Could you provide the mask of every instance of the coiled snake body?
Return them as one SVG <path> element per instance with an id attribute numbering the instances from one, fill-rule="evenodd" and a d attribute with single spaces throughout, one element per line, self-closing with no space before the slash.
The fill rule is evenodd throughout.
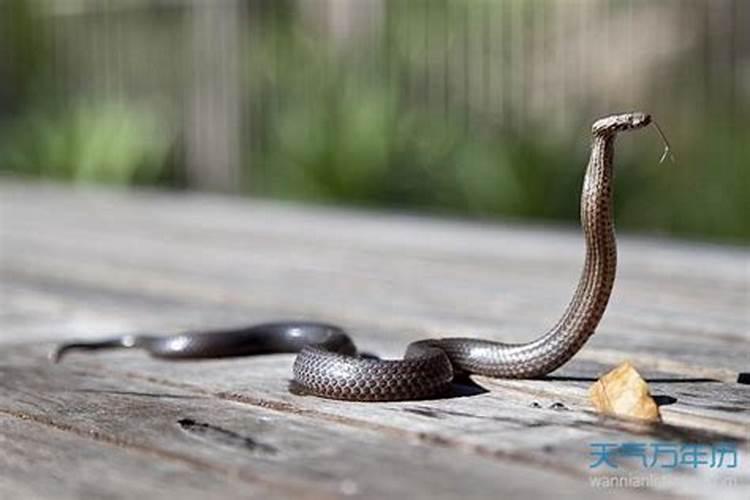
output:
<path id="1" fill-rule="evenodd" d="M 586 244 L 585 262 L 577 288 L 564 314 L 547 333 L 528 343 L 510 344 L 471 338 L 450 338 L 423 340 L 409 344 L 403 360 L 382 360 L 357 356 L 355 347 L 348 335 L 338 327 L 321 323 L 289 322 L 263 324 L 241 329 L 185 333 L 172 336 L 125 336 L 97 342 L 75 342 L 61 345 L 54 354 L 56 360 L 70 350 L 121 347 L 143 348 L 156 357 L 173 359 L 210 358 L 284 352 L 299 352 L 293 366 L 294 382 L 307 392 L 327 398 L 366 401 L 382 401 L 427 398 L 441 394 L 449 388 L 455 372 L 510 378 L 537 378 L 555 370 L 572 358 L 594 332 L 606 308 L 613 286 L 616 268 L 616 245 L 613 223 L 612 195 L 614 142 L 618 132 L 642 128 L 651 123 L 650 115 L 634 112 L 609 116 L 596 121 L 592 128 L 593 141 L 581 197 L 580 216 Z"/>

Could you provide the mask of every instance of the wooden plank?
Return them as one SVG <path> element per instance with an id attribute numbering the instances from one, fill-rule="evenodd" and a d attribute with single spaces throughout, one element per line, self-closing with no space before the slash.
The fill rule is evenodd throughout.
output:
<path id="1" fill-rule="evenodd" d="M 7 344 L 0 358 L 5 419 L 30 418 L 35 425 L 58 425 L 82 440 L 91 427 L 109 443 L 153 443 L 159 451 L 225 469 L 234 458 L 193 450 L 242 436 L 256 436 L 245 420 L 267 416 L 298 426 L 314 448 L 328 446 L 338 458 L 314 456 L 318 470 L 294 454 L 277 460 L 253 455 L 239 468 L 262 472 L 272 488 L 285 483 L 284 473 L 302 467 L 301 481 L 315 496 L 342 495 L 341 482 L 352 477 L 363 496 L 451 493 L 478 497 L 516 490 L 536 495 L 537 471 L 549 470 L 548 487 L 587 497 L 598 492 L 587 483 L 592 442 L 673 441 L 682 443 L 739 440 L 742 457 L 747 456 L 750 427 L 748 386 L 734 384 L 738 372 L 749 370 L 748 255 L 747 250 L 621 237 L 621 268 L 614 299 L 599 332 L 569 366 L 545 381 L 515 381 L 475 378 L 481 388 L 463 387 L 460 397 L 428 401 L 378 404 L 342 403 L 288 394 L 291 355 L 175 364 L 148 359 L 133 352 L 71 357 L 63 366 L 48 366 L 44 357 L 51 344 L 33 341 L 147 330 L 163 334 L 183 328 L 228 325 L 290 317 L 328 320 L 348 326 L 363 349 L 391 357 L 400 356 L 408 341 L 436 335 L 472 335 L 507 340 L 526 340 L 552 323 L 565 304 L 579 271 L 582 247 L 579 234 L 557 228 L 528 228 L 431 221 L 405 216 L 384 216 L 207 197 L 85 191 L 77 197 L 58 187 L 0 186 L 0 242 L 1 342 Z M 651 428 L 596 416 L 588 404 L 585 390 L 609 366 L 632 357 L 658 395 L 676 400 L 662 407 L 665 424 Z M 678 471 L 675 481 L 630 493 L 743 497 L 748 464 L 735 471 Z M 135 423 L 125 421 L 129 407 L 141 408 L 145 396 L 126 392 L 156 394 L 148 400 L 170 412 L 148 418 L 141 436 Z M 405 478 L 397 485 L 383 485 L 360 478 L 368 469 Z M 197 408 L 206 418 L 187 417 L 186 428 L 174 425 L 177 413 Z M 474 474 L 454 475 L 456 461 L 477 468 Z M 75 391 L 102 382 L 107 393 Z M 283 441 L 277 428 L 269 433 L 271 444 Z M 632 475 L 644 472 L 633 467 L 622 468 Z M 177 394 L 185 398 L 162 398 L 158 394 Z M 372 461 L 394 464 L 386 470 Z M 114 417 L 99 409 L 111 406 Z M 21 488 L 13 481 L 8 492 Z"/>
<path id="2" fill-rule="evenodd" d="M 343 409 L 335 402 L 322 412 L 319 403 L 331 403 L 286 395 L 284 380 L 288 375 L 290 356 L 282 371 L 279 366 L 279 356 L 226 362 L 194 363 L 192 368 L 184 363 L 173 364 L 143 359 L 136 355 L 120 353 L 98 356 L 99 371 L 80 371 L 82 365 L 86 368 L 93 362 L 90 357 L 78 356 L 71 368 L 87 379 L 98 380 L 113 375 L 112 368 L 122 367 L 122 376 L 128 384 L 140 378 L 163 384 L 171 391 L 176 386 L 182 390 L 193 382 L 204 398 L 206 390 L 219 390 L 217 397 L 257 406 L 324 419 L 326 424 L 349 425 L 359 432 L 361 428 L 383 431 L 382 422 L 389 422 L 386 433 L 400 439 L 456 448 L 478 454 L 515 460 L 568 465 L 567 473 L 576 472 L 582 474 L 588 461 L 586 445 L 591 442 L 622 442 L 634 438 L 621 432 L 629 428 L 612 422 L 600 430 L 598 419 L 582 410 L 579 393 L 572 397 L 559 387 L 547 391 L 525 389 L 501 390 L 491 386 L 495 397 L 481 404 L 477 401 L 463 399 L 407 404 L 402 408 L 390 408 L 372 413 L 371 405 L 365 405 L 356 411 L 330 412 Z M 28 347 L 6 351 L 4 358 L 14 366 L 45 367 L 44 348 Z M 666 427 L 650 436 L 660 439 L 690 439 L 690 434 L 677 428 Z M 253 377 L 268 388 L 269 397 L 256 398 Z M 704 477 L 695 483 L 681 479 L 687 489 L 717 482 L 717 477 L 708 477 L 714 481 L 707 483 Z M 550 404 L 562 401 L 568 408 L 561 413 L 549 409 Z M 543 409 L 531 409 L 529 401 L 541 403 Z M 499 448 L 488 447 L 486 441 L 505 444 Z M 149 371 L 137 366 L 141 361 L 151 365 Z M 634 432 L 649 435 L 648 429 L 634 428 Z M 217 388 L 203 382 L 216 378 Z M 81 403 L 71 402 L 68 407 L 78 407 Z M 394 419 L 399 423 L 393 432 Z M 74 387 L 82 384 L 65 383 Z M 558 416 L 568 417 L 560 422 Z M 35 355 L 29 357 L 29 348 Z M 33 388 L 35 394 L 43 391 Z M 530 418 L 528 412 L 537 413 Z"/>
<path id="3" fill-rule="evenodd" d="M 385 217 L 326 210 L 313 210 L 255 202 L 239 204 L 219 198 L 189 197 L 182 208 L 168 197 L 140 195 L 132 200 L 85 192 L 81 199 L 68 197 L 62 202 L 58 191 L 40 193 L 46 201 L 27 208 L 16 190 L 5 190 L 3 210 L 8 216 L 4 222 L 3 236 L 9 238 L 19 233 L 27 237 L 57 239 L 59 244 L 81 245 L 98 254 L 122 250 L 124 245 L 140 259 L 145 252 L 156 260 L 167 249 L 183 248 L 186 258 L 205 260 L 210 252 L 220 251 L 215 257 L 245 258 L 240 263 L 260 261 L 268 265 L 269 255 L 292 260 L 286 264 L 302 270 L 346 269 L 359 262 L 361 271 L 373 270 L 368 264 L 376 258 L 387 258 L 401 270 L 449 272 L 474 270 L 468 277 L 486 276 L 476 285 L 503 286 L 501 280 L 488 276 L 487 265 L 495 267 L 526 279 L 531 273 L 537 281 L 552 274 L 553 280 L 544 279 L 545 285 L 568 273 L 574 281 L 582 255 L 582 241 L 577 234 L 557 229 L 531 230 L 515 227 L 437 222 L 409 217 Z M 620 281 L 633 279 L 648 292 L 655 288 L 705 299 L 717 296 L 705 288 L 720 281 L 722 294 L 733 290 L 734 304 L 745 304 L 748 297 L 748 252 L 736 249 L 704 247 L 621 238 L 623 270 Z M 108 231 L 106 239 L 96 238 L 117 223 L 117 232 Z M 567 290 L 572 284 L 565 280 L 556 287 Z M 555 239 L 555 249 L 549 247 L 549 238 Z M 152 246 L 139 250 L 140 242 Z M 305 251 L 310 245 L 315 245 L 315 252 Z M 180 254 L 167 253 L 168 257 L 179 258 Z M 726 301 L 712 299 L 718 306 Z M 56 209 L 63 202 L 64 210 Z"/>
<path id="4" fill-rule="evenodd" d="M 224 253 L 220 250 L 181 249 L 175 258 L 175 247 L 151 246 L 148 241 L 118 242 L 104 254 L 87 251 L 86 236 L 73 238 L 81 243 L 71 248 L 58 249 L 59 238 L 34 244 L 27 239 L 17 243 L 6 237 L 4 247 L 14 253 L 5 263 L 15 273 L 33 279 L 35 274 L 50 279 L 143 294 L 155 298 L 172 296 L 179 300 L 208 301 L 218 304 L 230 303 L 238 307 L 286 308 L 289 314 L 348 321 L 366 318 L 388 325 L 395 330 L 419 330 L 424 336 L 436 331 L 518 340 L 530 337 L 525 332 L 541 332 L 562 309 L 565 297 L 570 293 L 565 286 L 548 279 L 541 287 L 530 285 L 507 270 L 507 264 L 490 268 L 497 283 L 487 283 L 488 270 L 464 271 L 456 264 L 453 276 L 435 276 L 435 270 L 418 263 L 410 271 L 391 259 L 374 260 L 370 269 L 393 268 L 395 273 L 384 279 L 373 272 L 301 268 L 277 249 L 259 258 L 261 251 Z M 614 347 L 634 355 L 649 352 L 706 366 L 722 363 L 726 369 L 745 370 L 750 349 L 736 346 L 748 334 L 741 292 L 733 299 L 731 293 L 717 293 L 726 309 L 713 314 L 692 305 L 702 297 L 681 301 L 674 309 L 654 308 L 645 302 L 629 308 L 620 305 L 623 300 L 615 298 L 598 334 L 592 340 L 591 346 L 605 348 Z M 141 247 L 142 253 L 117 259 L 118 249 L 124 245 Z M 556 297 L 541 291 L 558 288 Z M 445 283 L 445 287 L 435 291 L 434 283 Z M 77 255 L 80 261 L 68 259 L 71 254 Z M 724 350 L 719 357 L 715 349 Z M 245 271 L 238 275 L 237 266 Z"/>
<path id="5" fill-rule="evenodd" d="M 88 371 L 79 366 L 19 365 L 15 361 L 0 366 L 0 422 L 14 418 L 46 428 L 42 436 L 55 432 L 76 443 L 83 440 L 85 446 L 103 445 L 158 458 L 158 462 L 196 468 L 200 474 L 183 487 L 190 487 L 203 475 L 214 474 L 293 497 L 335 498 L 354 495 L 366 498 L 454 498 L 467 495 L 471 498 L 496 498 L 497 491 L 511 491 L 526 495 L 540 496 L 552 486 L 584 498 L 596 496 L 588 484 L 562 467 L 541 470 L 536 464 L 510 457 L 476 454 L 425 439 L 404 439 L 376 427 L 352 426 L 281 407 L 241 404 L 187 388 Z M 199 489 L 201 493 L 226 493 L 225 485 L 216 478 Z M 60 458 L 80 455 L 77 449 L 63 445 Z M 18 424 L 13 421 L 0 432 L 12 438 Z M 131 469 L 114 471 L 122 481 L 135 471 Z M 50 454 L 52 445 L 36 441 L 36 447 Z M 131 489 L 125 488 L 113 497 L 131 497 Z M 90 485 L 73 484 L 87 494 L 93 493 Z M 149 478 L 153 481 L 161 481 L 168 470 Z M 163 490 L 163 486 L 147 493 L 150 497 Z M 118 466 L 104 461 L 101 468 Z M 40 484 L 40 494 L 51 485 Z"/>
<path id="6" fill-rule="evenodd" d="M 270 320 L 286 316 L 300 317 L 293 309 L 276 306 L 261 307 L 254 301 L 226 301 L 226 296 L 207 306 L 199 306 L 201 297 L 168 297 L 164 294 L 152 294 L 148 300 L 136 295 L 135 291 L 112 289 L 111 284 L 100 286 L 46 279 L 32 281 L 33 285 L 27 285 L 33 292 L 43 294 L 42 298 L 31 299 L 32 305 L 27 305 L 29 291 L 24 292 L 21 283 L 6 274 L 4 282 L 19 284 L 11 291 L 16 301 L 5 305 L 36 312 L 37 338 L 49 338 L 52 331 L 65 333 L 69 336 L 98 336 L 130 330 L 166 333 L 180 327 L 203 327 L 212 325 L 240 324 L 255 321 Z M 708 337 L 701 342 L 684 340 L 681 345 L 676 345 L 667 338 L 657 353 L 649 352 L 655 341 L 639 350 L 639 346 L 618 349 L 584 348 L 577 358 L 613 364 L 628 358 L 637 359 L 641 368 L 673 373 L 685 377 L 712 378 L 728 382 L 736 382 L 738 371 L 722 368 L 711 361 L 712 356 L 721 360 L 721 365 L 744 368 L 746 358 L 742 349 L 738 349 L 732 340 L 718 337 L 712 346 Z M 429 331 L 417 330 L 414 325 L 389 318 L 373 325 L 370 318 L 340 318 L 340 311 L 332 311 L 330 316 L 322 314 L 307 314 L 309 318 L 339 321 L 354 329 L 357 340 L 366 348 L 375 349 L 366 342 L 373 334 L 373 326 L 377 327 L 376 336 L 388 343 L 385 355 L 398 356 L 408 341 L 431 335 Z M 61 312 L 44 323 L 33 303 L 57 303 L 56 309 Z M 11 336 L 30 333 L 28 324 L 10 322 L 6 315 L 4 332 Z M 71 315 L 69 311 L 86 303 L 79 315 Z M 97 304 L 95 315 L 89 311 L 90 304 Z M 63 289 L 66 293 L 54 295 L 54 291 Z M 664 356 L 665 351 L 671 353 L 669 358 Z M 76 279 L 80 279 L 81 273 L 76 273 Z"/>
<path id="7" fill-rule="evenodd" d="M 293 497 L 266 485 L 233 477 L 179 456 L 167 456 L 151 449 L 125 447 L 98 439 L 83 437 L 69 429 L 0 412 L 0 445 L 3 451 L 0 455 L 0 497 L 32 499 L 56 498 L 63 499 L 98 498 L 168 498 L 203 499 L 210 497 L 235 498 L 267 498 L 271 495 Z"/>
<path id="8" fill-rule="evenodd" d="M 320 436 L 320 428 L 342 430 L 344 437 L 321 436 L 325 443 L 357 441 L 350 452 L 336 452 L 337 456 L 379 455 L 362 438 L 370 440 L 379 435 L 383 440 L 437 448 L 449 453 L 461 452 L 462 462 L 468 461 L 466 456 L 551 470 L 584 483 L 590 476 L 591 442 L 709 442 L 719 440 L 741 440 L 740 453 L 747 453 L 747 420 L 729 421 L 718 427 L 716 418 L 703 414 L 705 428 L 714 430 L 702 431 L 672 417 L 692 407 L 678 399 L 683 409 L 665 413 L 665 425 L 653 427 L 601 418 L 592 412 L 576 382 L 510 381 L 480 380 L 492 392 L 432 401 L 374 404 L 337 402 L 289 394 L 286 389 L 292 356 L 284 355 L 221 361 L 168 363 L 128 353 L 81 356 L 62 366 L 45 366 L 43 349 L 38 346 L 17 347 L 5 355 L 11 365 L 0 383 L 9 392 L 20 386 L 34 399 L 9 402 L 19 412 L 50 411 L 50 397 L 65 399 L 59 403 L 60 408 L 87 408 L 86 415 L 114 402 L 98 402 L 86 387 L 105 381 L 111 392 L 133 392 L 180 395 L 192 394 L 192 398 L 176 400 L 174 414 L 167 415 L 160 398 L 159 420 L 179 420 L 180 415 L 205 414 L 209 420 L 227 416 L 226 404 L 233 403 L 257 411 L 271 410 L 282 414 L 286 432 L 287 418 L 307 418 Z M 679 487 L 670 483 L 665 492 L 677 494 L 700 491 L 720 491 L 730 496 L 737 491 L 730 480 L 748 472 L 745 466 L 738 470 L 700 470 L 679 473 Z M 124 420 L 139 407 L 131 401 L 115 414 L 117 420 Z M 122 429 L 123 437 L 144 435 L 151 443 L 155 437 L 136 429 Z M 78 388 L 75 401 L 66 393 L 61 394 L 58 386 Z M 412 478 L 410 457 L 406 457 L 398 466 Z M 696 391 L 700 383 L 684 382 L 691 391 Z M 199 411 L 193 408 L 195 398 L 205 405 Z M 639 472 L 625 463 L 621 466 L 632 474 Z M 60 415 L 62 409 L 54 417 L 68 419 L 81 417 Z M 405 479 L 405 488 L 412 487 L 411 479 Z M 138 429 L 148 424 L 139 418 Z M 750 397 L 746 392 L 742 398 L 746 405 Z M 658 394 L 675 394 L 672 389 Z M 272 437 L 262 442 L 273 445 Z M 222 423 L 221 428 L 237 429 Z M 719 391 L 714 387 L 703 394 Z M 31 371 L 38 378 L 29 380 Z M 174 436 L 168 435 L 169 447 Z M 564 409 L 555 409 L 562 402 Z"/>

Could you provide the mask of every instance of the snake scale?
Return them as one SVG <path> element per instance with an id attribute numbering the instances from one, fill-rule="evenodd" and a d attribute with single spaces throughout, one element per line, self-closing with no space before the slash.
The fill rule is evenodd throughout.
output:
<path id="1" fill-rule="evenodd" d="M 595 331 L 609 301 L 616 273 L 616 244 L 613 221 L 613 160 L 615 139 L 619 132 L 644 128 L 652 121 L 648 114 L 632 112 L 608 116 L 595 121 L 592 127 L 592 145 L 580 200 L 580 217 L 586 245 L 585 263 L 576 290 L 563 315 L 550 330 L 535 340 L 526 343 L 512 344 L 472 338 L 447 338 L 422 340 L 410 344 L 402 360 L 383 360 L 359 356 L 349 336 L 339 327 L 322 323 L 302 322 L 286 322 L 262 324 L 239 329 L 192 332 L 169 336 L 129 335 L 95 342 L 73 342 L 60 345 L 52 355 L 56 361 L 70 350 L 117 347 L 145 349 L 155 357 L 172 359 L 211 358 L 285 352 L 299 352 L 293 367 L 294 383 L 306 392 L 326 398 L 362 401 L 384 401 L 428 398 L 442 394 L 449 388 L 455 372 L 509 378 L 538 378 L 555 370 L 572 358 Z"/>

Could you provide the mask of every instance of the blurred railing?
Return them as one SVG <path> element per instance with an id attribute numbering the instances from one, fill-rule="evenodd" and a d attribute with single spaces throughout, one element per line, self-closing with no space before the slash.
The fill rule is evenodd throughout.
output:
<path id="1" fill-rule="evenodd" d="M 409 197 L 408 186 L 374 194 L 367 190 L 374 171 L 423 160 L 428 169 L 432 153 L 419 150 L 472 141 L 523 140 L 578 142 L 592 117 L 621 109 L 647 109 L 687 142 L 704 132 L 696 124 L 719 123 L 743 140 L 750 92 L 750 3 L 736 0 L 631 0 L 476 0 L 472 1 L 304 0 L 299 1 L 185 0 L 29 1 L 2 0 L 0 8 L 3 43 L 0 56 L 0 124 L 26 116 L 43 129 L 61 121 L 77 132 L 53 142 L 88 142 L 80 136 L 103 136 L 76 158 L 62 146 L 46 146 L 62 157 L 46 160 L 60 165 L 30 166 L 23 151 L 0 157 L 0 167 L 19 170 L 57 169 L 79 178 L 148 182 L 163 181 L 205 189 L 273 194 L 287 190 L 311 196 L 336 198 L 340 190 L 355 201 L 395 203 Z M 480 169 L 467 181 L 469 189 L 493 180 L 491 173 Z M 294 167 L 318 155 L 327 164 L 346 163 L 341 167 Z M 510 206 L 490 207 L 487 211 L 526 215 Z M 433 157 L 434 165 L 455 160 Z"/>

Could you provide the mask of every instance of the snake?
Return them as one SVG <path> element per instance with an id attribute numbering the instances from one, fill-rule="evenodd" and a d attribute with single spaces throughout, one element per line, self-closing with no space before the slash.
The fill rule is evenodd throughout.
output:
<path id="1" fill-rule="evenodd" d="M 447 393 L 456 375 L 480 375 L 499 378 L 541 378 L 568 362 L 594 333 L 608 305 L 616 275 L 617 253 L 613 214 L 614 146 L 617 133 L 643 128 L 651 123 L 651 115 L 640 112 L 628 112 L 603 117 L 593 122 L 590 156 L 584 177 L 580 200 L 580 221 L 585 241 L 585 260 L 575 292 L 563 314 L 549 330 L 534 340 L 523 343 L 507 343 L 477 338 L 442 338 L 418 340 L 408 345 L 403 359 L 383 359 L 359 354 L 350 336 L 341 328 L 332 324 L 304 321 L 286 321 L 236 328 L 185 332 L 167 336 L 149 335 L 127 335 L 96 341 L 73 341 L 59 345 L 51 354 L 56 362 L 70 351 L 109 348 L 141 348 L 158 358 L 173 359 L 218 358 L 292 352 L 298 354 L 293 363 L 293 385 L 307 394 L 332 399 L 356 401 L 395 401 L 433 398 Z"/>

